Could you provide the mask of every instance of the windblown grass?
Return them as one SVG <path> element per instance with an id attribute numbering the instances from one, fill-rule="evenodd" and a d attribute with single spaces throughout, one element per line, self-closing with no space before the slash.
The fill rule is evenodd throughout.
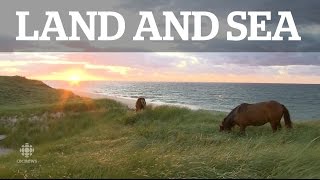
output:
<path id="1" fill-rule="evenodd" d="M 320 123 L 314 122 L 295 123 L 291 132 L 285 129 L 273 134 L 269 126 L 248 128 L 246 137 L 239 135 L 237 128 L 230 134 L 218 132 L 218 126 L 224 114 L 219 112 L 193 111 L 188 109 L 165 106 L 153 108 L 148 108 L 145 112 L 138 113 L 128 110 L 120 104 L 106 99 L 102 106 L 106 108 L 105 110 L 71 113 L 59 120 L 51 120 L 35 124 L 24 122 L 18 124 L 15 131 L 10 131 L 8 139 L 3 143 L 17 150 L 10 155 L 0 158 L 0 177 L 12 177 L 43 178 L 47 177 L 98 178 L 198 178 L 320 178 Z M 38 159 L 38 164 L 18 164 L 15 160 L 24 158 L 18 152 L 19 145 L 27 141 L 35 146 L 35 152 L 31 159 Z"/>
<path id="2" fill-rule="evenodd" d="M 61 100 L 61 93 L 37 81 L 4 79 L 3 81 L 0 76 L 0 90 L 7 95 L 0 95 L 0 120 L 14 118 L 17 122 L 11 123 L 0 122 L 0 133 L 8 136 L 0 145 L 13 149 L 12 153 L 0 157 L 0 178 L 7 178 L 320 178 L 320 121 L 308 122 L 300 122 L 294 121 L 294 128 L 290 131 L 283 129 L 279 132 L 273 134 L 269 124 L 261 127 L 249 127 L 245 136 L 240 135 L 237 128 L 231 133 L 220 133 L 218 126 L 225 115 L 224 113 L 207 111 L 194 111 L 184 108 L 166 106 L 154 107 L 148 107 L 145 111 L 136 113 L 119 103 L 111 100 L 94 100 L 82 98 L 69 94 L 71 98 Z M 25 159 L 19 152 L 19 147 L 25 143 L 31 143 L 34 147 L 36 152 L 29 158 L 37 160 L 37 164 L 26 164 L 16 163 L 20 159 Z M 22 96 L 29 88 L 33 89 L 28 96 Z M 18 86 L 22 86 L 22 90 L 14 91 Z M 58 113 L 59 117 L 49 115 Z M 47 98 L 52 93 L 54 98 Z M 10 84 L 2 85 L 10 80 Z M 13 98 L 12 102 L 8 99 Z"/>
<path id="3" fill-rule="evenodd" d="M 40 81 L 27 79 L 25 77 L 15 76 L 0 76 L 0 109 L 5 109 L 5 110 L 19 107 L 37 105 L 50 104 L 58 102 L 62 103 L 67 101 L 71 102 L 72 101 L 76 101 L 83 98 L 81 98 L 70 91 L 59 89 L 55 89 L 50 87 L 44 83 Z"/>

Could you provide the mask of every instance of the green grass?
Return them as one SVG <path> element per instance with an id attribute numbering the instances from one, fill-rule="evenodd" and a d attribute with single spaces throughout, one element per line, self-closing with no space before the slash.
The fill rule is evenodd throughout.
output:
<path id="1" fill-rule="evenodd" d="M 273 134 L 269 125 L 261 127 L 254 127 L 248 128 L 246 136 L 240 136 L 237 128 L 230 134 L 218 132 L 218 125 L 224 114 L 220 113 L 204 111 L 194 111 L 182 108 L 164 107 L 150 108 L 140 114 L 126 109 L 120 104 L 109 100 L 100 100 L 107 110 L 104 110 L 67 114 L 63 119 L 40 122 L 35 124 L 23 121 L 18 123 L 14 130 L 10 131 L 6 140 L 2 144 L 15 149 L 13 153 L 0 158 L 0 177 L 11 177 L 44 178 L 48 177 L 93 178 L 135 178 L 140 177 L 149 178 L 320 178 L 320 172 L 320 123 L 314 122 L 295 123 L 291 131 L 284 130 Z M 19 164 L 15 161 L 23 158 L 17 149 L 25 142 L 30 142 L 35 148 L 35 152 L 32 158 L 37 160 L 38 164 Z M 113 107 L 109 111 L 107 107 Z"/>
<path id="2" fill-rule="evenodd" d="M 52 88 L 40 81 L 27 79 L 23 77 L 17 76 L 0 76 L 0 109 L 6 108 L 7 109 L 14 108 L 27 105 L 28 106 L 35 104 L 35 105 L 44 104 L 49 104 L 61 101 L 76 101 L 82 98 L 73 94 L 72 92 L 64 90 Z"/>
<path id="3" fill-rule="evenodd" d="M 219 133 L 219 125 L 225 113 L 198 110 L 194 111 L 188 109 L 166 106 L 151 108 L 139 113 L 130 110 L 121 104 L 111 100 L 90 100 L 86 99 L 59 104 L 27 106 L 20 116 L 20 120 L 13 126 L 4 126 L 0 127 L 0 133 L 6 133 L 9 137 L 0 143 L 1 146 L 12 148 L 13 153 L 0 157 L 0 177 L 5 178 L 157 178 L 320 178 L 320 121 L 300 122 L 294 121 L 294 127 L 291 131 L 285 129 L 273 134 L 270 125 L 258 127 L 249 127 L 245 136 L 239 135 L 239 129 L 235 128 L 231 133 Z M 25 159 L 19 152 L 20 146 L 27 142 L 34 146 L 35 151 L 30 159 L 35 159 L 39 162 L 35 164 L 19 164 L 16 160 Z M 27 117 L 39 116 L 47 112 L 62 112 L 66 115 L 59 119 L 51 118 L 41 121 L 30 121 Z M 12 109 L 6 116 L 21 112 L 25 108 Z"/>

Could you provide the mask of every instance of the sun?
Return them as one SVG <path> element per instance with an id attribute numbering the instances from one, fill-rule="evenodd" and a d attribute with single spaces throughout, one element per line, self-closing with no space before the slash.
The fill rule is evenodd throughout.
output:
<path id="1" fill-rule="evenodd" d="M 76 74 L 71 74 L 73 75 L 70 75 L 69 79 L 68 79 L 71 85 L 79 85 L 79 84 L 81 80 L 81 79 L 80 75 Z"/>

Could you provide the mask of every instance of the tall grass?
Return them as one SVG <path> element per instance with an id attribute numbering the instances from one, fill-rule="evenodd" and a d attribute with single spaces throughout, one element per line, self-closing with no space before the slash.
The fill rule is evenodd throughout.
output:
<path id="1" fill-rule="evenodd" d="M 66 115 L 60 119 L 52 119 L 35 123 L 24 121 L 19 122 L 14 129 L 8 130 L 8 139 L 1 144 L 14 148 L 14 152 L 6 156 L 0 157 L 0 177 L 45 178 L 60 178 L 64 177 L 81 178 L 320 178 L 320 122 L 307 122 L 299 123 L 295 121 L 293 129 L 289 131 L 285 129 L 273 134 L 270 125 L 259 127 L 249 127 L 245 136 L 240 135 L 237 128 L 231 133 L 219 133 L 218 126 L 225 114 L 219 112 L 201 111 L 194 111 L 184 108 L 162 106 L 153 108 L 149 107 L 145 111 L 137 113 L 128 109 L 120 104 L 110 100 L 101 100 L 94 103 L 96 107 L 88 111 L 71 111 L 76 113 L 70 113 L 69 109 L 64 110 Z M 37 159 L 38 164 L 18 164 L 16 159 L 24 159 L 18 151 L 19 146 L 26 142 L 32 143 L 36 149 L 31 159 Z"/>

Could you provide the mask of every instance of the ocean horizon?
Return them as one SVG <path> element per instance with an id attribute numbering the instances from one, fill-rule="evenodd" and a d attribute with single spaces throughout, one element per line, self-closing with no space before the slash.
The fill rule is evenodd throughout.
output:
<path id="1" fill-rule="evenodd" d="M 242 83 L 198 82 L 135 82 L 113 81 L 85 81 L 81 82 L 77 85 L 71 85 L 67 82 L 63 81 L 43 81 L 50 86 L 56 88 L 63 88 L 73 90 L 79 90 L 85 92 L 136 100 L 137 97 L 145 97 L 148 104 L 149 103 L 164 105 L 174 105 L 189 108 L 195 110 L 200 109 L 227 112 L 242 103 L 255 103 L 263 101 L 275 100 L 283 104 L 288 108 L 293 121 L 297 120 L 301 121 L 310 120 L 319 120 L 320 114 L 320 85 L 318 84 L 291 84 L 269 83 Z"/>

